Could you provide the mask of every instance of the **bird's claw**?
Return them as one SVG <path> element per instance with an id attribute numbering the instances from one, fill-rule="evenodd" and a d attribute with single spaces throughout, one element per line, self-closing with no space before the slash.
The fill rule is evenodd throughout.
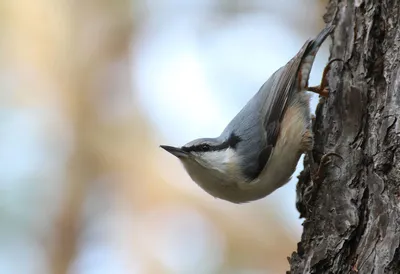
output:
<path id="1" fill-rule="evenodd" d="M 335 156 L 343 160 L 343 157 L 337 153 L 331 152 L 322 156 L 320 163 L 318 167 L 317 168 L 315 163 L 314 162 L 314 167 L 311 167 L 311 178 L 313 182 L 318 184 L 322 182 L 325 178 L 326 166 L 333 161 L 329 158 L 332 156 Z"/>
<path id="2" fill-rule="evenodd" d="M 339 61 L 344 62 L 343 60 L 339 58 L 335 58 L 335 59 L 330 60 L 326 66 L 325 67 L 323 71 L 322 77 L 320 85 L 306 88 L 309 91 L 314 92 L 318 94 L 323 97 L 326 97 L 326 99 L 329 95 L 329 89 L 328 84 L 327 75 L 331 68 L 332 63 Z"/>
<path id="3" fill-rule="evenodd" d="M 319 164 L 315 163 L 314 159 L 311 150 L 308 155 L 309 160 L 310 180 L 311 178 L 309 185 L 304 189 L 303 194 L 303 199 L 306 211 L 310 206 L 311 201 L 315 199 L 315 192 L 316 194 L 318 189 L 325 178 L 326 172 L 326 166 L 332 162 L 331 156 L 335 156 L 343 160 L 342 156 L 336 153 L 332 152 L 323 155 Z"/>

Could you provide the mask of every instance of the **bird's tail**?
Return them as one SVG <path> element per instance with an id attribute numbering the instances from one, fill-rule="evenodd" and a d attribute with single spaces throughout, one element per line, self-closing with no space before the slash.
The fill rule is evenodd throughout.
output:
<path id="1" fill-rule="evenodd" d="M 305 44 L 306 48 L 304 52 L 300 67 L 301 79 L 300 85 L 303 89 L 304 88 L 308 85 L 308 81 L 312 66 L 316 55 L 320 47 L 325 40 L 332 31 L 334 30 L 335 26 L 333 25 L 329 25 L 320 32 L 315 38 L 310 40 Z"/>
<path id="2" fill-rule="evenodd" d="M 314 55 L 316 54 L 319 48 L 325 40 L 330 33 L 334 30 L 335 26 L 336 25 L 329 25 L 320 32 L 312 41 L 308 47 L 306 51 L 305 56 L 310 55 L 308 54 Z"/>

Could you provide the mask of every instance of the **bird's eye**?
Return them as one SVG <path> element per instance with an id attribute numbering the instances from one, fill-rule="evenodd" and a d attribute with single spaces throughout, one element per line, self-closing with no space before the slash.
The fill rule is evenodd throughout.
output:
<path id="1" fill-rule="evenodd" d="M 210 148 L 211 147 L 207 144 L 203 144 L 202 146 L 201 144 L 201 150 L 204 151 L 208 151 Z"/>

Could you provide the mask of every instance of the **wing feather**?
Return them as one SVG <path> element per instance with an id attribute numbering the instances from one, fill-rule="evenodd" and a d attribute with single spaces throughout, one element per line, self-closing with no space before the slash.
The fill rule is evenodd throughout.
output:
<path id="1" fill-rule="evenodd" d="M 308 39 L 298 53 L 283 67 L 282 67 L 271 76 L 249 103 L 257 107 L 258 104 L 262 104 L 260 111 L 261 116 L 264 117 L 262 127 L 265 132 L 265 138 L 263 144 L 259 152 L 251 151 L 246 154 L 248 157 L 244 160 L 249 161 L 244 172 L 250 180 L 257 178 L 267 164 L 274 151 L 279 135 L 281 127 L 281 123 L 291 99 L 295 92 L 300 92 L 300 83 L 307 79 L 299 78 L 303 76 L 309 77 L 309 71 L 304 73 L 299 73 L 303 62 L 308 63 L 312 65 L 315 56 L 320 46 L 329 34 L 335 27 L 332 24 L 321 31 L 314 39 Z M 239 116 L 242 120 L 246 117 L 251 115 L 246 107 Z M 253 158 L 255 152 L 257 161 L 253 162 L 248 160 Z M 253 124 L 249 120 L 248 124 Z M 249 139 L 253 140 L 254 136 Z M 248 150 L 248 147 L 243 148 Z"/>
<path id="2" fill-rule="evenodd" d="M 274 96 L 272 98 L 271 107 L 267 110 L 264 122 L 264 127 L 266 131 L 267 135 L 267 141 L 268 145 L 275 146 L 277 141 L 278 136 L 280 131 L 280 124 L 282 120 L 288 105 L 288 101 L 292 96 L 294 92 L 297 92 L 296 85 L 299 82 L 296 82 L 297 77 L 299 76 L 298 71 L 307 49 L 312 42 L 312 40 L 308 40 L 294 58 L 289 61 L 284 68 L 278 80 L 274 86 L 271 91 L 274 92 Z"/>

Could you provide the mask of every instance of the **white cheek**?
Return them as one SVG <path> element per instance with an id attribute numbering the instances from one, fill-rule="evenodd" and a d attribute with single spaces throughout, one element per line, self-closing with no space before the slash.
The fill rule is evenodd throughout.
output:
<path id="1" fill-rule="evenodd" d="M 232 164 L 236 164 L 236 155 L 234 150 L 230 148 L 228 148 L 228 149 L 220 151 L 213 151 L 202 154 L 200 158 L 204 161 L 204 164 L 208 166 L 210 168 L 216 169 L 222 171 L 226 171 Z"/>
<path id="2" fill-rule="evenodd" d="M 206 164 L 211 167 L 219 166 L 225 162 L 225 151 L 212 151 L 210 152 L 203 153 L 200 155 L 200 159 Z"/>

